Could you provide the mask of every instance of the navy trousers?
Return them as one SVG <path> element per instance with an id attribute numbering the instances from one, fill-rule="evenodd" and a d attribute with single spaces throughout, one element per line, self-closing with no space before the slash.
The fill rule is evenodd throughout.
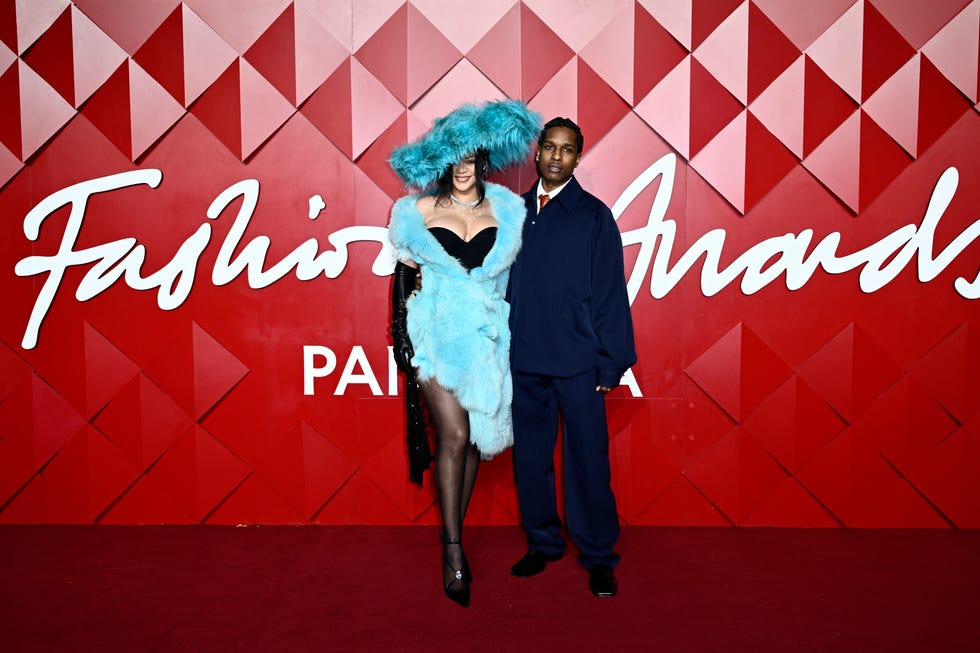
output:
<path id="1" fill-rule="evenodd" d="M 609 440 L 603 394 L 596 391 L 596 373 L 591 371 L 571 377 L 563 378 L 514 371 L 513 417 L 515 440 L 513 455 L 522 523 L 528 535 L 528 548 L 551 554 L 562 554 L 565 548 L 557 506 L 554 458 L 557 438 L 559 409 L 563 420 L 565 512 L 569 533 L 579 550 L 579 562 L 586 567 L 596 564 L 617 565 L 620 556 L 612 551 L 620 534 L 615 498 L 610 485 Z"/>

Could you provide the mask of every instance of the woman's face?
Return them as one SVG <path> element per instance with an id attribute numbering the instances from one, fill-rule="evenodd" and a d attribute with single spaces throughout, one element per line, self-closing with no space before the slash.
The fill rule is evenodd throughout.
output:
<path id="1" fill-rule="evenodd" d="M 468 194 L 474 189 L 477 180 L 476 171 L 476 157 L 475 154 L 463 158 L 459 163 L 453 165 L 453 185 L 454 189 L 458 195 L 464 195 Z"/>

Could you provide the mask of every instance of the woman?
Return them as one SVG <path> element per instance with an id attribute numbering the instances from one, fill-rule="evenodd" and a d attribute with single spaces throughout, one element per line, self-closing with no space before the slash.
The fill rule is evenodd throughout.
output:
<path id="1" fill-rule="evenodd" d="M 408 379 L 410 478 L 421 485 L 421 473 L 429 464 L 429 450 L 416 388 L 421 388 L 435 426 L 438 446 L 435 458 L 437 491 L 443 525 L 443 579 L 446 596 L 462 606 L 468 606 L 471 576 L 461 541 L 462 525 L 481 459 L 489 459 L 512 444 L 509 307 L 503 299 L 510 269 L 519 248 L 525 205 L 521 198 L 501 186 L 483 181 L 491 172 L 524 160 L 540 128 L 540 118 L 518 101 L 503 101 L 463 106 L 436 121 L 430 131 L 414 143 L 395 149 L 389 163 L 405 184 L 423 192 L 398 199 L 392 211 L 388 234 L 398 257 L 393 290 L 393 336 L 396 361 Z"/>

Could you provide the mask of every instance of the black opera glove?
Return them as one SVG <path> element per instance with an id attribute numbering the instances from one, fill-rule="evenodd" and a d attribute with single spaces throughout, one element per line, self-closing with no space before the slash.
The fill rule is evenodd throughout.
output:
<path id="1" fill-rule="evenodd" d="M 392 322 L 391 327 L 394 357 L 397 367 L 406 374 L 414 374 L 411 360 L 414 355 L 414 349 L 407 332 L 407 315 L 406 300 L 416 288 L 416 282 L 419 272 L 418 268 L 414 268 L 397 261 L 395 268 L 392 295 Z"/>

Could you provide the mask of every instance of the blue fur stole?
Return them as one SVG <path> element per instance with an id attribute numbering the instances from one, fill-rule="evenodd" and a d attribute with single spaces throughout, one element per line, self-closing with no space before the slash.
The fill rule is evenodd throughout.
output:
<path id="1" fill-rule="evenodd" d="M 407 329 L 416 354 L 411 362 L 417 367 L 420 382 L 432 379 L 451 392 L 470 415 L 470 441 L 476 445 L 484 459 L 489 459 L 513 444 L 513 430 L 511 416 L 512 385 L 509 361 L 510 353 L 509 306 L 504 300 L 510 268 L 520 247 L 521 231 L 526 211 L 523 199 L 500 185 L 487 183 L 485 196 L 498 223 L 496 239 L 482 266 L 467 272 L 460 262 L 450 255 L 426 228 L 416 203 L 420 195 L 409 195 L 398 200 L 393 207 L 389 228 L 389 237 L 400 260 L 415 260 L 422 270 L 422 289 L 414 293 L 407 302 Z"/>

